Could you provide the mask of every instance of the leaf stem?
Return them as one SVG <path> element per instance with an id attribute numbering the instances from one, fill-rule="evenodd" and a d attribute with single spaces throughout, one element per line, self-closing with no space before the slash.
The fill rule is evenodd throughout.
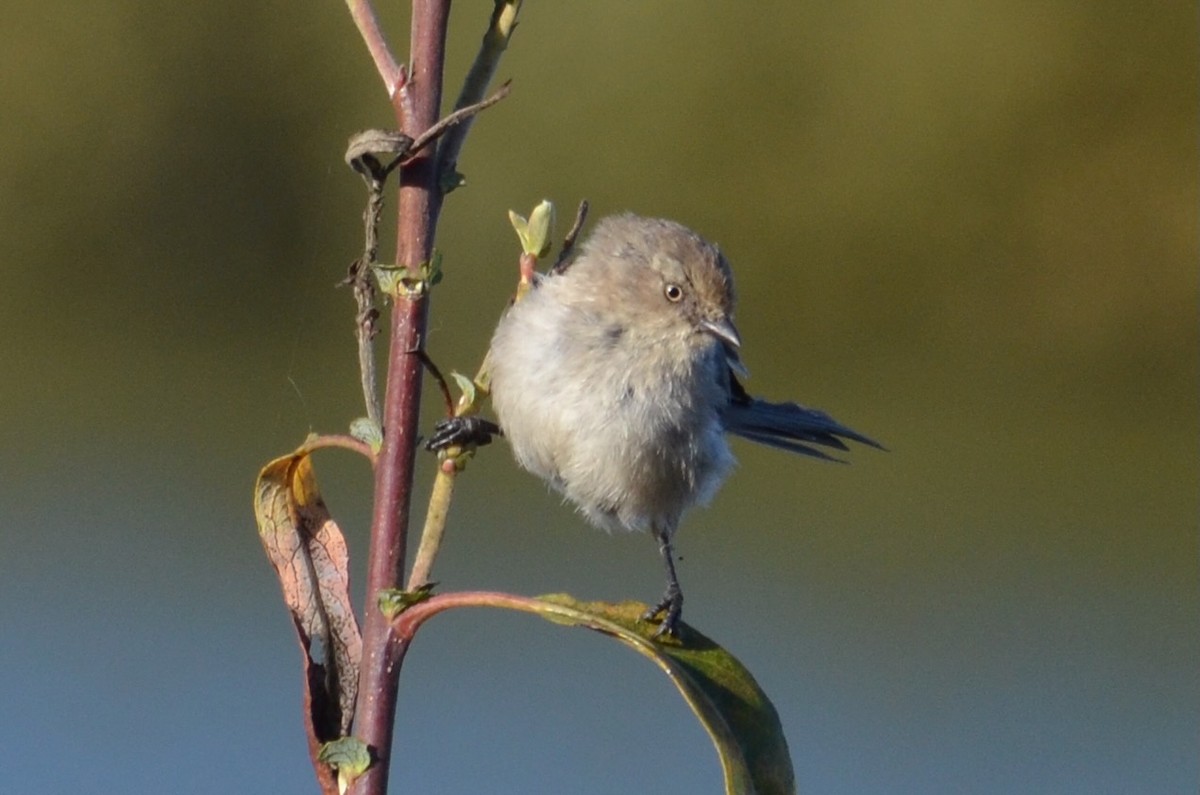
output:
<path id="1" fill-rule="evenodd" d="M 411 641 L 417 631 L 426 621 L 439 613 L 452 609 L 466 607 L 488 607 L 508 609 L 542 615 L 558 612 L 558 608 L 542 599 L 500 592 L 482 591 L 459 591 L 435 595 L 406 609 L 394 619 L 394 626 L 398 637 Z M 564 616 L 569 615 L 569 611 L 561 610 Z"/>
<path id="2" fill-rule="evenodd" d="M 310 451 L 325 448 L 340 448 L 359 453 L 365 457 L 374 464 L 375 456 L 369 444 L 352 436 L 341 434 L 323 434 L 311 436 L 301 447 L 301 451 Z"/>

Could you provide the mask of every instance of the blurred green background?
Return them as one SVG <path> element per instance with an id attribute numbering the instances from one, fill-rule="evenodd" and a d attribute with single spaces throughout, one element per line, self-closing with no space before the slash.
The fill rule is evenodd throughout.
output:
<path id="1" fill-rule="evenodd" d="M 852 467 L 826 466 L 738 443 L 739 469 L 710 509 L 692 515 L 679 536 L 688 619 L 739 655 L 777 703 L 804 793 L 1180 793 L 1197 791 L 1200 654 L 1198 584 L 1197 14 L 1194 3 L 1052 3 L 530 3 L 500 76 L 514 78 L 513 95 L 477 123 L 461 164 L 470 185 L 449 197 L 438 239 L 448 277 L 436 291 L 428 348 L 444 369 L 474 370 L 515 278 L 516 243 L 504 214 L 555 199 L 562 229 L 581 196 L 598 215 L 628 209 L 680 219 L 721 244 L 739 276 L 741 329 L 754 392 L 811 403 L 887 443 L 891 453 L 855 450 Z M 382 89 L 342 3 L 15 3 L 0 12 L 0 539 L 0 792 L 314 792 L 300 725 L 298 654 L 276 584 L 255 536 L 249 493 L 258 467 L 314 430 L 339 431 L 361 413 L 348 291 L 333 289 L 360 246 L 361 181 L 340 160 L 350 132 L 391 122 Z M 424 630 L 404 671 L 395 792 L 716 792 L 720 773 L 706 738 L 658 671 L 611 642 L 517 615 L 467 612 L 443 616 Z M 655 598 L 662 583 L 652 540 L 592 532 L 497 446 L 463 480 L 437 576 L 443 587 L 572 592 L 585 599 Z M 348 454 L 326 453 L 317 462 L 328 500 L 348 531 L 360 590 L 369 502 L 368 468 Z M 448 62 L 451 101 L 492 4 L 457 3 Z M 407 35 L 404 4 L 384 16 L 402 59 Z M 437 419 L 438 400 L 429 390 L 423 428 Z"/>

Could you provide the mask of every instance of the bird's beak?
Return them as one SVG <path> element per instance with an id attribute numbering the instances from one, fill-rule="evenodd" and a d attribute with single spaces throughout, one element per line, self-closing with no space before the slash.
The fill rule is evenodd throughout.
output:
<path id="1" fill-rule="evenodd" d="M 724 316 L 714 319 L 708 319 L 701 321 L 700 326 L 703 330 L 717 338 L 723 345 L 730 368 L 738 375 L 744 378 L 749 376 L 748 371 L 740 359 L 739 351 L 741 344 L 740 335 L 730 319 Z"/>
<path id="2" fill-rule="evenodd" d="M 700 324 L 701 328 L 711 334 L 730 347 L 736 350 L 740 348 L 741 344 L 740 336 L 733 324 L 727 317 L 723 316 L 716 319 L 705 319 Z"/>

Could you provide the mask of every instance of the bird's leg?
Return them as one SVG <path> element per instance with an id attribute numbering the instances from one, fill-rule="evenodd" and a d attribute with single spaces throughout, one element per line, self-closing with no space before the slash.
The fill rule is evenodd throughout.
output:
<path id="1" fill-rule="evenodd" d="M 477 416 L 465 416 L 440 420 L 435 427 L 433 435 L 425 442 L 426 450 L 439 451 L 451 446 L 483 446 L 489 444 L 495 435 L 503 435 L 500 427 L 494 423 Z"/>
<path id="2" fill-rule="evenodd" d="M 654 637 L 669 636 L 673 637 L 678 635 L 678 625 L 682 611 L 683 597 L 675 569 L 674 554 L 669 531 L 655 529 L 655 533 L 667 575 L 667 588 L 661 601 L 642 616 L 643 620 L 654 620 L 659 614 L 663 615 L 662 621 Z"/>

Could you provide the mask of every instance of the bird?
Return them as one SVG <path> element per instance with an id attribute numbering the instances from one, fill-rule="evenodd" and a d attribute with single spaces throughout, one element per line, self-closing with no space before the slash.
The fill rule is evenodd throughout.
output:
<path id="1" fill-rule="evenodd" d="M 824 460 L 839 461 L 824 449 L 847 452 L 846 440 L 881 449 L 880 443 L 838 422 L 827 413 L 791 402 L 774 403 L 749 395 L 739 379 L 748 375 L 741 358 L 742 339 L 733 321 L 736 299 L 731 266 L 719 248 L 685 226 L 670 220 L 625 213 L 601 219 L 586 240 L 549 273 L 535 276 L 531 289 L 505 311 L 494 332 L 487 359 L 492 403 L 499 425 L 475 417 L 442 422 L 426 445 L 435 450 L 471 439 L 482 444 L 498 433 L 508 441 L 517 463 L 561 493 L 592 525 L 612 531 L 644 531 L 656 538 L 668 584 L 662 598 L 642 619 L 660 622 L 654 637 L 678 636 L 684 598 L 675 566 L 674 536 L 686 511 L 711 500 L 736 463 L 727 439 L 730 434 L 782 450 Z"/>

